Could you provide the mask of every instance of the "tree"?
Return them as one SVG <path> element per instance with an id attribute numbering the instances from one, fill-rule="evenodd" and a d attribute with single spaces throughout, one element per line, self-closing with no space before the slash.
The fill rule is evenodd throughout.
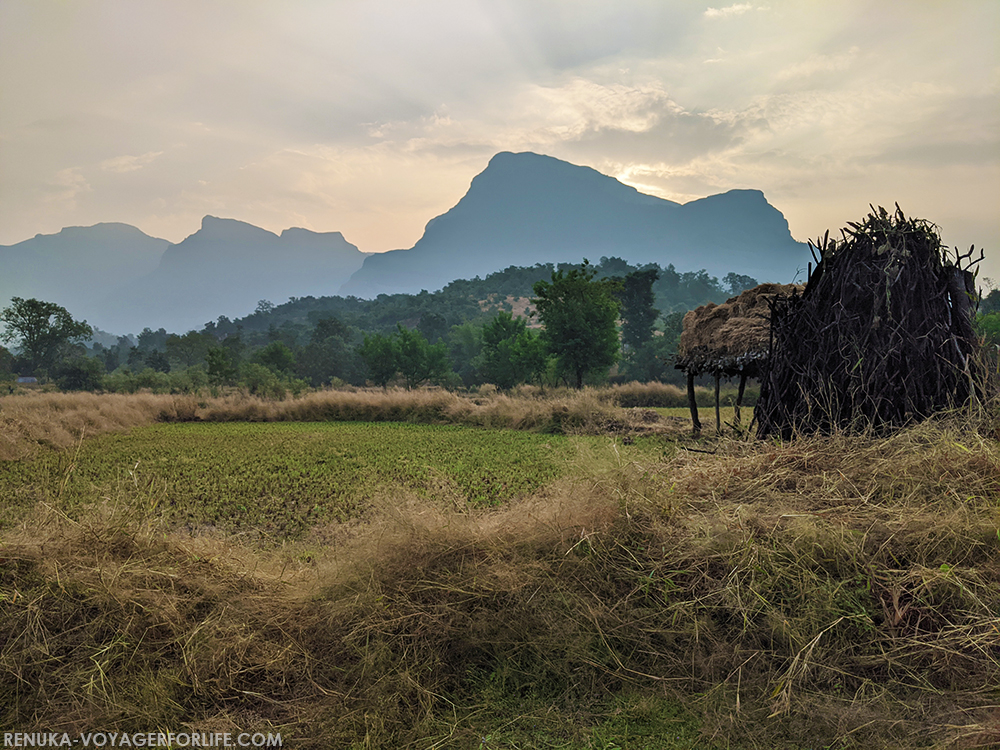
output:
<path id="1" fill-rule="evenodd" d="M 536 298 L 531 299 L 544 326 L 542 337 L 549 352 L 556 356 L 561 370 L 574 376 L 576 388 L 581 388 L 585 375 L 592 371 L 609 368 L 617 361 L 619 345 L 616 323 L 619 311 L 619 304 L 616 295 L 619 283 L 610 279 L 594 280 L 596 272 L 585 259 L 580 268 L 560 269 L 552 274 L 551 282 L 539 281 L 533 287 Z"/>
<path id="2" fill-rule="evenodd" d="M 168 335 L 164 327 L 154 331 L 147 326 L 137 337 L 137 348 L 144 353 L 156 350 L 163 351 L 166 349 L 166 343 Z"/>
<path id="3" fill-rule="evenodd" d="M 282 341 L 275 341 L 260 349 L 256 354 L 254 359 L 276 375 L 283 376 L 290 374 L 295 366 L 295 356 L 292 350 Z"/>
<path id="4" fill-rule="evenodd" d="M 174 334 L 168 335 L 165 341 L 165 350 L 169 359 L 175 361 L 183 368 L 191 367 L 204 361 L 207 350 L 216 342 L 210 334 L 190 331 L 182 336 Z"/>
<path id="5" fill-rule="evenodd" d="M 634 268 L 626 261 L 619 257 L 611 257 L 601 256 L 598 267 L 602 276 L 624 276 L 633 272 Z"/>
<path id="6" fill-rule="evenodd" d="M 393 342 L 396 355 L 397 368 L 405 380 L 409 390 L 427 381 L 440 381 L 451 369 L 445 342 L 430 345 L 424 335 L 417 330 L 410 330 L 397 323 L 398 338 Z"/>
<path id="7" fill-rule="evenodd" d="M 995 313 L 1000 313 L 1000 289 L 992 289 L 989 293 L 982 298 L 979 308 L 979 314 L 983 315 L 987 315 Z"/>
<path id="8" fill-rule="evenodd" d="M 471 386 L 482 381 L 477 378 L 477 364 L 482 348 L 482 327 L 470 321 L 452 327 L 448 337 L 449 351 L 453 368 L 466 387 Z"/>
<path id="9" fill-rule="evenodd" d="M 516 385 L 537 379 L 546 367 L 545 347 L 540 337 L 527 327 L 524 318 L 515 318 L 508 312 L 499 312 L 496 318 L 482 327 L 482 350 L 479 360 L 479 371 L 484 380 L 504 390 L 508 390 Z"/>
<path id="10" fill-rule="evenodd" d="M 209 385 L 216 386 L 230 385 L 236 380 L 237 370 L 233 358 L 229 350 L 222 347 L 211 347 L 206 354 L 207 373 Z"/>
<path id="11" fill-rule="evenodd" d="M 655 267 L 629 273 L 623 280 L 618 296 L 621 305 L 620 314 L 622 325 L 622 346 L 627 358 L 652 338 L 654 324 L 660 312 L 653 307 L 654 301 L 653 285 L 659 279 L 659 270 Z"/>
<path id="12" fill-rule="evenodd" d="M 384 387 L 398 374 L 402 375 L 409 389 L 428 381 L 440 381 L 450 372 L 447 346 L 443 341 L 431 346 L 420 332 L 397 324 L 397 333 L 390 336 L 379 334 L 365 337 L 359 353 L 367 365 L 369 377 L 377 384 Z"/>
<path id="13" fill-rule="evenodd" d="M 17 377 L 14 373 L 14 369 L 15 357 L 4 347 L 0 345 L 0 392 L 8 393 L 13 391 L 13 384 Z"/>
<path id="14" fill-rule="evenodd" d="M 978 315 L 976 321 L 976 331 L 980 338 L 984 354 L 994 362 L 990 368 L 1000 372 L 1000 312 L 995 312 L 984 315 Z"/>
<path id="15" fill-rule="evenodd" d="M 166 353 L 158 350 L 154 350 L 147 353 L 144 358 L 144 363 L 146 367 L 161 373 L 169 373 L 171 369 L 170 363 Z"/>
<path id="16" fill-rule="evenodd" d="M 744 291 L 756 287 L 758 284 L 757 280 L 752 277 L 731 272 L 726 275 L 723 279 L 723 283 L 726 285 L 728 293 L 732 296 L 737 296 Z"/>
<path id="17" fill-rule="evenodd" d="M 5 342 L 16 342 L 32 373 L 41 368 L 49 369 L 56 363 L 63 348 L 70 344 L 85 340 L 94 334 L 92 328 L 84 321 L 75 321 L 66 309 L 56 304 L 37 300 L 13 297 L 9 306 L 0 311 L 0 321 L 6 328 L 0 339 Z"/>
<path id="18" fill-rule="evenodd" d="M 392 338 L 381 334 L 374 334 L 370 336 L 365 336 L 362 345 L 359 349 L 359 353 L 366 365 L 370 379 L 379 386 L 385 388 L 390 380 L 394 378 L 398 370 L 398 366 L 395 349 Z"/>
<path id="19" fill-rule="evenodd" d="M 85 390 L 92 391 L 100 389 L 105 371 L 104 363 L 100 359 L 83 356 L 76 356 L 62 361 L 55 371 L 56 381 L 59 387 L 64 390 Z"/>
<path id="20" fill-rule="evenodd" d="M 431 312 L 426 312 L 421 315 L 417 328 L 429 342 L 437 343 L 449 333 L 449 327 L 446 319 L 442 314 Z"/>
<path id="21" fill-rule="evenodd" d="M 348 343 L 351 337 L 351 331 L 339 320 L 332 317 L 326 317 L 319 320 L 312 332 L 308 343 L 297 358 L 297 374 L 309 380 L 313 386 L 325 385 L 335 378 L 350 382 L 357 382 L 357 356 Z"/>
<path id="22" fill-rule="evenodd" d="M 5 347 L 0 346 L 0 380 L 4 379 L 5 376 L 9 375 L 13 375 L 15 358 Z"/>

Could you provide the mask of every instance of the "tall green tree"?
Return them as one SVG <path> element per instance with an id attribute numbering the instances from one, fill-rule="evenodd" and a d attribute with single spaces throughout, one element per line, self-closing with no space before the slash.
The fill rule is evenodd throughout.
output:
<path id="1" fill-rule="evenodd" d="M 13 297 L 10 305 L 0 310 L 0 323 L 4 324 L 5 330 L 0 336 L 0 341 L 16 343 L 31 373 L 43 369 L 50 370 L 58 360 L 62 350 L 68 345 L 85 340 L 94 334 L 92 328 L 84 321 L 76 321 L 65 308 L 53 303 L 38 300 Z"/>
<path id="2" fill-rule="evenodd" d="M 983 297 L 980 303 L 978 311 L 980 315 L 987 315 L 995 313 L 1000 313 L 1000 289 L 991 289 L 991 291 Z"/>
<path id="3" fill-rule="evenodd" d="M 183 335 L 169 334 L 165 341 L 165 353 L 169 359 L 176 362 L 183 368 L 187 368 L 205 361 L 206 352 L 216 343 L 215 338 L 209 334 L 190 331 Z"/>
<path id="4" fill-rule="evenodd" d="M 297 359 L 297 371 L 300 377 L 306 378 L 313 386 L 327 385 L 334 378 L 350 382 L 358 381 L 358 355 L 349 344 L 351 333 L 348 327 L 335 317 L 324 317 L 318 321 L 310 336 L 309 342 L 303 348 Z"/>
<path id="5" fill-rule="evenodd" d="M 394 344 L 398 369 L 410 389 L 428 381 L 440 381 L 451 370 L 446 344 L 441 342 L 431 345 L 420 331 L 408 329 L 398 323 L 397 328 L 398 336 Z"/>
<path id="6" fill-rule="evenodd" d="M 758 285 L 757 279 L 749 276 L 738 274 L 734 272 L 729 272 L 723 279 L 726 290 L 730 296 L 737 296 L 743 292 Z"/>
<path id="7" fill-rule="evenodd" d="M 617 361 L 619 346 L 617 326 L 619 303 L 616 294 L 620 283 L 610 279 L 595 280 L 596 272 L 585 259 L 580 268 L 562 269 L 552 274 L 551 282 L 539 281 L 532 286 L 536 297 L 531 300 L 544 326 L 542 337 L 549 352 L 556 356 L 561 370 L 574 378 L 576 387 L 581 388 L 585 377 L 588 373 L 609 368 Z"/>
<path id="8" fill-rule="evenodd" d="M 618 296 L 620 303 L 620 316 L 622 328 L 621 344 L 627 358 L 630 353 L 636 351 L 652 338 L 654 324 L 660 312 L 654 306 L 655 295 L 652 288 L 659 277 L 659 269 L 654 267 L 629 273 L 623 278 Z"/>
<path id="9" fill-rule="evenodd" d="M 166 330 L 162 327 L 154 332 L 150 327 L 145 327 L 139 334 L 137 338 L 137 348 L 144 353 L 156 350 L 159 351 L 165 351 L 168 334 Z"/>
<path id="10" fill-rule="evenodd" d="M 502 389 L 508 390 L 516 385 L 536 380 L 545 369 L 547 359 L 544 345 L 539 335 L 527 327 L 524 318 L 514 318 L 510 312 L 502 311 L 493 320 L 484 325 L 482 333 L 482 351 L 479 358 L 479 371 L 482 378 Z"/>
<path id="11" fill-rule="evenodd" d="M 376 333 L 372 335 L 366 335 L 358 352 L 365 363 L 368 372 L 368 376 L 375 384 L 385 388 L 390 380 L 394 378 L 399 369 L 394 343 L 391 337 Z"/>
<path id="12" fill-rule="evenodd" d="M 0 379 L 7 375 L 13 375 L 14 369 L 15 357 L 4 347 L 0 345 Z"/>
<path id="13" fill-rule="evenodd" d="M 169 373 L 171 369 L 170 361 L 165 352 L 154 350 L 147 353 L 144 358 L 145 366 L 157 372 L 165 373 Z"/>
<path id="14" fill-rule="evenodd" d="M 232 355 L 230 351 L 220 346 L 209 348 L 206 354 L 206 364 L 208 381 L 210 385 L 217 386 L 232 385 L 235 381 L 237 373 L 237 368 Z"/>
<path id="15" fill-rule="evenodd" d="M 480 382 L 477 365 L 482 348 L 482 326 L 470 321 L 452 327 L 448 337 L 449 352 L 453 368 L 462 381 L 464 385 L 468 387 Z"/>
<path id="16" fill-rule="evenodd" d="M 274 341 L 254 353 L 254 360 L 278 376 L 287 376 L 292 372 L 295 366 L 295 354 L 283 341 Z"/>
<path id="17" fill-rule="evenodd" d="M 98 358 L 77 355 L 65 359 L 58 363 L 54 373 L 56 382 L 62 390 L 73 391 L 87 390 L 92 391 L 100 389 L 105 371 L 104 362 Z"/>

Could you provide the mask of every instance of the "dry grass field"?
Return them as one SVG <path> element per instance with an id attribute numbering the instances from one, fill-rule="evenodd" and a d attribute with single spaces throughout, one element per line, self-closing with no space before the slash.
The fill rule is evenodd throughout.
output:
<path id="1" fill-rule="evenodd" d="M 1000 746 L 1000 412 L 953 415 L 885 435 L 803 437 L 785 443 L 728 435 L 692 441 L 686 420 L 654 412 L 669 405 L 636 391 L 462 396 L 443 392 L 317 393 L 293 400 L 41 394 L 0 399 L 0 485 L 17 506 L 0 527 L 0 725 L 18 731 L 279 731 L 288 746 L 363 748 L 970 748 Z M 188 494 L 146 466 L 158 452 L 231 476 L 210 450 L 184 455 L 184 435 L 195 428 L 215 435 L 219 450 L 269 456 L 258 482 L 287 453 L 297 470 L 317 464 L 319 454 L 285 452 L 267 434 L 283 425 L 245 425 L 266 421 L 453 424 L 465 426 L 436 470 L 366 486 L 358 512 L 343 520 L 324 518 L 302 534 L 245 534 L 245 527 L 183 522 L 177 511 L 221 500 L 208 489 Z M 550 434 L 565 445 L 531 472 L 539 481 L 484 505 L 456 492 L 458 466 L 488 466 L 492 439 L 510 462 L 544 444 Z M 111 451 L 98 435 L 123 456 L 142 442 L 144 463 L 82 482 L 86 468 Z M 419 425 L 380 434 L 387 451 L 414 451 L 436 438 Z M 497 430 L 534 431 L 527 442 L 503 442 Z M 216 423 L 149 427 L 157 422 Z"/>

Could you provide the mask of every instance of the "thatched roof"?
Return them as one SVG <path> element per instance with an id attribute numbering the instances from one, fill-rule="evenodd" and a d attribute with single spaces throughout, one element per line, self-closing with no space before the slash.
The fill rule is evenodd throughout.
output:
<path id="1" fill-rule="evenodd" d="M 797 285 L 762 284 L 718 305 L 711 303 L 691 311 L 685 315 L 676 364 L 677 368 L 696 374 L 719 372 L 729 376 L 744 373 L 751 376 L 757 376 L 761 364 L 768 356 L 770 333 L 770 310 L 768 300 L 801 292 L 804 287 Z"/>

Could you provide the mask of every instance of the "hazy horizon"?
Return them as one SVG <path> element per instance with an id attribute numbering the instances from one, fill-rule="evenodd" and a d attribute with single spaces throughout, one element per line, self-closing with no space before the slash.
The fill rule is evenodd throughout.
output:
<path id="1" fill-rule="evenodd" d="M 862 218 L 875 203 L 938 223 L 946 245 L 987 249 L 983 275 L 1000 279 L 1000 4 L 982 1 L 886 3 L 836 2 L 689 3 L 630 0 L 611 6 L 598 2 L 402 2 L 386 0 L 236 4 L 187 0 L 100 0 L 80 6 L 45 0 L 4 0 L 0 12 L 0 242 L 6 246 L 67 227 L 112 222 L 132 224 L 151 236 L 179 242 L 197 230 L 204 215 L 236 219 L 276 232 L 292 227 L 339 233 L 366 253 L 413 247 L 429 220 L 451 208 L 498 151 L 533 151 L 596 169 L 644 192 L 682 203 L 732 189 L 758 189 L 784 214 L 796 239 L 803 241 Z"/>

